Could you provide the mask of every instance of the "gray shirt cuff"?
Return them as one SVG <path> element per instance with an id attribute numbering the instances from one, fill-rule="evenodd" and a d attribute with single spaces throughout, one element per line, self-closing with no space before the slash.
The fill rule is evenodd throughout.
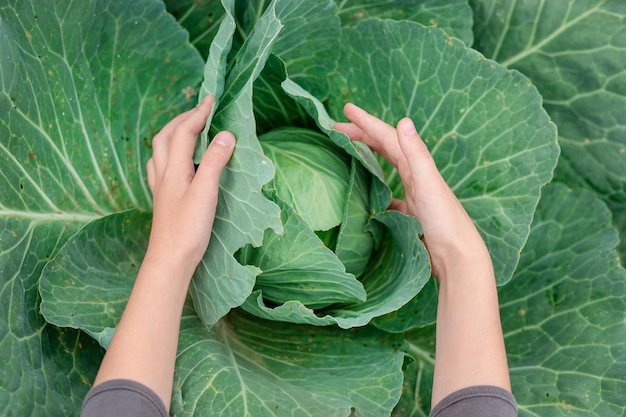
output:
<path id="1" fill-rule="evenodd" d="M 127 417 L 152 417 L 156 416 L 163 417 L 168 417 L 169 414 L 163 402 L 153 390 L 143 384 L 135 381 L 122 379 L 106 381 L 97 385 L 90 390 L 84 399 L 81 411 L 81 417 L 102 417 L 106 416 Z"/>
<path id="2" fill-rule="evenodd" d="M 499 387 L 491 386 L 472 386 L 454 392 L 444 398 L 431 410 L 430 417 L 513 417 L 517 416 L 517 404 L 513 395 L 508 391 Z"/>

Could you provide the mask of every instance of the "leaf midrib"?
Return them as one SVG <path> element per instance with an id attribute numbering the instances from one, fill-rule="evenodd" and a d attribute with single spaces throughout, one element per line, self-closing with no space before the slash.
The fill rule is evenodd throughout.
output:
<path id="1" fill-rule="evenodd" d="M 102 215 L 98 214 L 75 213 L 65 212 L 42 212 L 40 213 L 27 211 L 13 210 L 0 210 L 0 218 L 7 218 L 28 220 L 36 222 L 72 222 L 87 223 L 102 217 Z"/>

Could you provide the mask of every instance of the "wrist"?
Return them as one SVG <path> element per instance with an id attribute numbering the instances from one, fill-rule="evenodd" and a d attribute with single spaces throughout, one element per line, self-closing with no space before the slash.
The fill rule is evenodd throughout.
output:
<path id="1" fill-rule="evenodd" d="M 433 275 L 438 279 L 440 283 L 447 282 L 454 282 L 458 280 L 467 281 L 470 276 L 472 280 L 479 279 L 494 280 L 494 274 L 492 261 L 489 253 L 486 247 L 481 240 L 480 245 L 472 246 L 471 249 L 463 248 L 447 252 L 445 256 L 441 256 L 437 259 L 432 259 L 433 267 Z"/>
<path id="2" fill-rule="evenodd" d="M 206 251 L 206 246 L 202 252 L 184 242 L 169 238 L 155 238 L 151 235 L 146 254 L 144 259 L 152 263 L 186 272 L 193 273 Z"/>
<path id="3" fill-rule="evenodd" d="M 152 282 L 172 287 L 172 289 L 181 288 L 186 292 L 196 267 L 197 263 L 191 262 L 175 252 L 158 250 L 149 247 L 140 268 L 138 279 L 145 277 Z"/>

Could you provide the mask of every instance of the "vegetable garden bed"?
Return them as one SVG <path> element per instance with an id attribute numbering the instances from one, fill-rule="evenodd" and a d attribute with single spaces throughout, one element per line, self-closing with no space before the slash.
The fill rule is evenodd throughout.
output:
<path id="1" fill-rule="evenodd" d="M 4 364 L 0 382 L 0 415 L 77 415 L 125 304 L 146 247 L 150 225 L 151 197 L 144 170 L 153 137 L 166 122 L 211 92 L 216 98 L 210 127 L 198 140 L 197 157 L 215 132 L 229 129 L 238 139 L 237 149 L 221 180 L 221 193 L 210 247 L 194 277 L 182 321 L 171 415 L 272 416 L 427 416 L 434 361 L 436 291 L 417 219 L 387 209 L 391 198 L 404 193 L 396 172 L 367 148 L 330 129 L 348 100 L 392 124 L 409 115 L 430 149 L 441 172 L 479 228 L 494 261 L 513 388 L 522 416 L 626 416 L 626 272 L 618 260 L 626 254 L 626 4 L 621 1 L 498 2 L 487 0 L 340 0 L 251 0 L 64 0 L 46 1 L 0 0 L 0 354 Z"/>

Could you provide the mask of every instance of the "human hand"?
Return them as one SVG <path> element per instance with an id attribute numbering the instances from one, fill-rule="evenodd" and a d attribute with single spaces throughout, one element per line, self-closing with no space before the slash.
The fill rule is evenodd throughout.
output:
<path id="1" fill-rule="evenodd" d="M 206 151 L 196 172 L 192 159 L 195 143 L 195 137 L 204 127 L 213 105 L 213 96 L 209 96 L 195 108 L 178 116 L 168 123 L 153 139 L 153 155 L 147 163 L 148 183 L 153 195 L 153 220 L 148 249 L 146 256 L 169 262 L 189 272 L 193 272 L 207 249 L 214 219 L 218 196 L 220 175 L 232 155 L 235 144 L 235 137 L 230 132 L 221 132 L 214 137 Z"/>
<path id="2" fill-rule="evenodd" d="M 395 129 L 351 103 L 344 106 L 344 113 L 352 123 L 336 123 L 334 129 L 345 133 L 353 140 L 361 141 L 377 152 L 397 168 L 405 189 L 405 201 L 393 201 L 392 208 L 416 216 L 422 224 L 423 239 L 431 258 L 432 273 L 439 281 L 436 340 L 436 359 L 433 382 L 432 404 L 436 404 L 454 391 L 471 386 L 491 385 L 511 391 L 506 355 L 499 314 L 497 292 L 491 258 L 481 237 L 470 218 L 439 172 L 426 146 L 417 133 L 413 123 L 409 118 L 402 118 Z"/>
<path id="3" fill-rule="evenodd" d="M 344 133 L 354 140 L 363 142 L 397 168 L 405 189 L 405 201 L 393 200 L 391 208 L 415 216 L 420 220 L 423 230 L 423 239 L 431 258 L 433 276 L 440 279 L 446 275 L 450 265 L 457 265 L 465 258 L 469 263 L 484 260 L 487 265 L 491 262 L 485 244 L 470 218 L 454 194 L 440 174 L 427 147 L 418 134 L 411 119 L 404 118 L 398 122 L 397 130 L 353 104 L 349 103 L 344 108 L 344 113 L 351 123 L 336 123 L 333 128 Z"/>

